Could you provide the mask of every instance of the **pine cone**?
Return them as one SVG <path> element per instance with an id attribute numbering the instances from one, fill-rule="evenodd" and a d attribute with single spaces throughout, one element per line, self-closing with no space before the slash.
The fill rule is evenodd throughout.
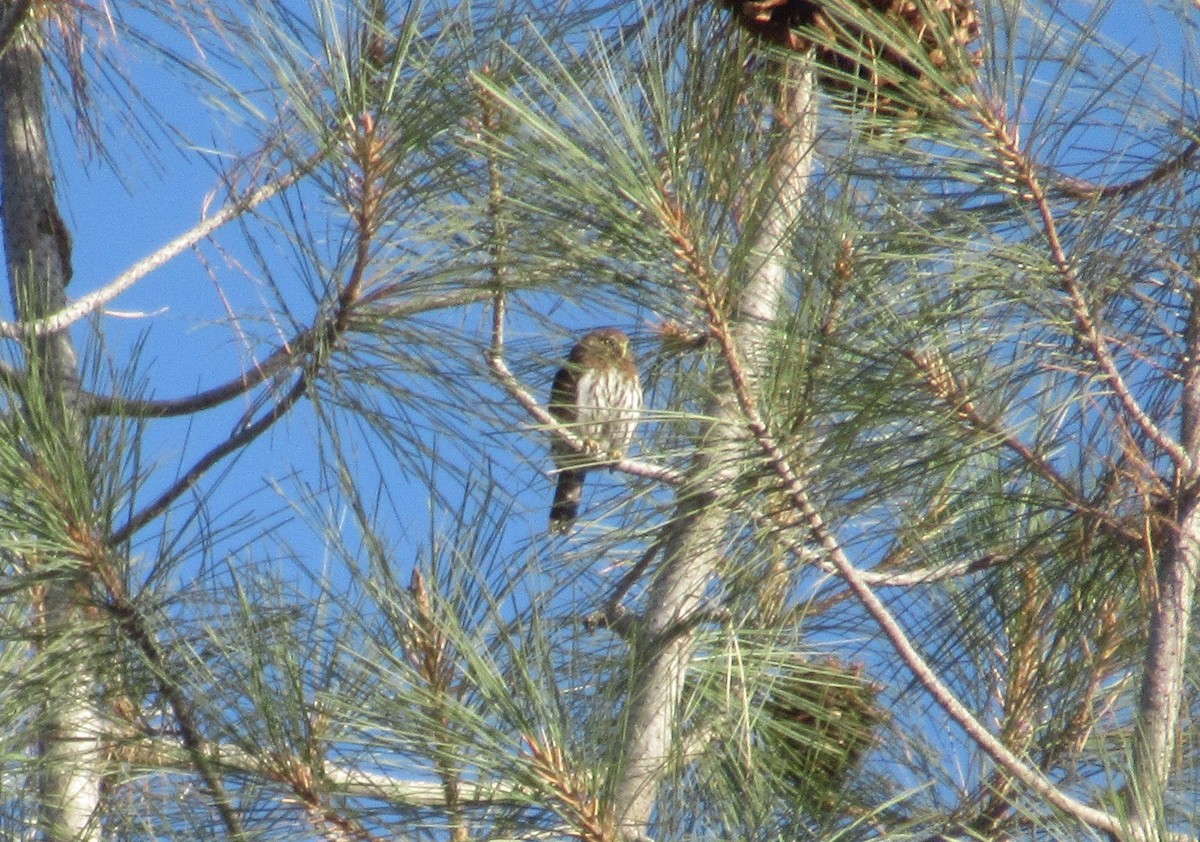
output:
<path id="1" fill-rule="evenodd" d="M 974 0 L 853 0 L 865 15 L 874 18 L 878 26 L 864 27 L 841 12 L 845 3 L 810 0 L 721 0 L 733 13 L 744 28 L 771 43 L 799 52 L 814 48 L 817 61 L 827 72 L 820 76 L 825 88 L 849 94 L 854 104 L 882 114 L 910 114 L 915 110 L 904 102 L 903 89 L 926 79 L 924 64 L 966 80 L 966 63 L 978 64 L 978 54 L 968 54 L 968 49 L 980 36 L 980 22 Z M 892 29 L 909 33 L 925 52 L 924 60 L 916 61 L 895 43 L 884 43 L 877 33 Z"/>
<path id="2" fill-rule="evenodd" d="M 795 797 L 817 810 L 836 798 L 849 774 L 856 766 L 873 741 L 873 732 L 885 716 L 875 701 L 879 689 L 862 677 L 862 666 L 847 667 L 835 659 L 811 663 L 796 658 L 786 673 L 778 677 L 764 702 L 759 730 L 778 773 Z"/>

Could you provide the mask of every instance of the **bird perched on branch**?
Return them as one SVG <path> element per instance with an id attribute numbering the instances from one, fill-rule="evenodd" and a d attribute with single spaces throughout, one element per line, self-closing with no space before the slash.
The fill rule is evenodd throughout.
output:
<path id="1" fill-rule="evenodd" d="M 614 328 L 603 328 L 587 333 L 572 349 L 565 364 L 554 377 L 549 408 L 551 414 L 585 444 L 585 452 L 579 452 L 557 436 L 552 439 L 551 454 L 559 472 L 555 496 L 550 515 L 550 531 L 559 532 L 568 530 L 576 518 L 586 469 L 600 463 L 621 458 L 633 437 L 642 405 L 642 390 L 628 335 Z"/>

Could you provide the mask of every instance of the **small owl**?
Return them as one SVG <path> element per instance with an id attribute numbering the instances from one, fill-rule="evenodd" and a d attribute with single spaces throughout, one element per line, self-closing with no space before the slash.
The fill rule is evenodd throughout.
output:
<path id="1" fill-rule="evenodd" d="M 587 443 L 589 453 L 577 453 L 556 437 L 552 442 L 551 453 L 559 473 L 550 519 L 550 531 L 567 531 L 576 518 L 586 470 L 604 458 L 619 459 L 632 440 L 642 406 L 642 391 L 628 336 L 618 329 L 605 328 L 589 332 L 573 347 L 565 364 L 557 373 L 553 381 L 549 409 L 555 418 Z"/>

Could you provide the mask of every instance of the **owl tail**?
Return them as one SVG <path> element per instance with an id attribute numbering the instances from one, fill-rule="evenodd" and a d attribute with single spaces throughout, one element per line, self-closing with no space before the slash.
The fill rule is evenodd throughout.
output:
<path id="1" fill-rule="evenodd" d="M 579 504 L 581 499 L 585 472 L 581 470 L 572 470 L 568 469 L 559 472 L 555 495 L 550 514 L 550 529 L 552 533 L 559 533 L 568 531 L 577 517 Z"/>

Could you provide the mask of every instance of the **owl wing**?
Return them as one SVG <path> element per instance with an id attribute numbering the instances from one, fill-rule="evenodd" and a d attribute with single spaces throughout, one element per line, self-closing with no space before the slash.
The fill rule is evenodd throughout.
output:
<path id="1" fill-rule="evenodd" d="M 552 384 L 549 407 L 551 414 L 562 423 L 569 424 L 573 423 L 576 419 L 577 414 L 576 409 L 578 373 L 575 367 L 568 364 L 558 369 Z"/>

